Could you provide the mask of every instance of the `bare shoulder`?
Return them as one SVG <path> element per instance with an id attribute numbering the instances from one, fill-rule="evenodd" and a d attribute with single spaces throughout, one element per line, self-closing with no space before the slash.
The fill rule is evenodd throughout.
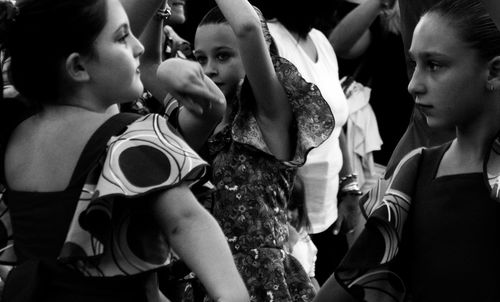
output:
<path id="1" fill-rule="evenodd" d="M 81 113 L 69 113 L 56 118 L 51 115 L 34 115 L 23 122 L 14 131 L 8 143 L 5 158 L 5 174 L 9 187 L 15 190 L 26 191 L 57 191 L 65 189 L 69 183 L 70 178 L 82 151 L 90 137 L 101 124 L 109 117 L 101 114 L 89 114 Z"/>

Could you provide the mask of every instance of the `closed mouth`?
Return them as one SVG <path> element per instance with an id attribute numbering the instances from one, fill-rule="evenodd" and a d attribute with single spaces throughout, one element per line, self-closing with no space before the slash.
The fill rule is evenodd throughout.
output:
<path id="1" fill-rule="evenodd" d="M 416 103 L 416 106 L 420 108 L 432 108 L 433 106 L 431 105 L 419 103 Z"/>
<path id="2" fill-rule="evenodd" d="M 172 4 L 172 6 L 183 6 L 185 5 L 185 1 L 174 1 Z"/>
<path id="3" fill-rule="evenodd" d="M 425 104 L 417 103 L 416 106 L 418 110 L 424 114 L 429 114 L 432 109 L 434 108 L 432 107 L 434 106 Z"/>

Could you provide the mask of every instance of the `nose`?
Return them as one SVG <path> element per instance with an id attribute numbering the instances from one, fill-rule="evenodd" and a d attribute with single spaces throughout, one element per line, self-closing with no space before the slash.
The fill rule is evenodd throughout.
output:
<path id="1" fill-rule="evenodd" d="M 203 69 L 204 73 L 210 78 L 211 78 L 215 77 L 218 73 L 217 64 L 212 60 L 208 59 L 206 63 L 205 65 L 204 63 Z"/>
<path id="2" fill-rule="evenodd" d="M 408 92 L 414 97 L 415 97 L 424 93 L 425 93 L 425 86 L 423 82 L 422 75 L 419 68 L 417 68 L 419 67 L 415 68 L 411 79 L 408 85 Z"/>
<path id="3" fill-rule="evenodd" d="M 144 52 L 144 47 L 140 41 L 134 36 L 136 35 L 131 35 L 133 36 L 132 43 L 132 48 L 134 56 L 135 57 L 140 57 Z"/>

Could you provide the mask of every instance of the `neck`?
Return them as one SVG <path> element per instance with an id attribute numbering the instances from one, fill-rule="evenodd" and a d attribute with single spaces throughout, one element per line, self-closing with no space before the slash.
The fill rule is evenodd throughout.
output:
<path id="1" fill-rule="evenodd" d="M 113 115 L 119 113 L 119 109 L 118 105 L 114 104 L 106 108 L 95 108 L 87 104 L 75 103 L 70 103 L 66 102 L 68 103 L 64 103 L 52 104 L 43 106 L 42 114 L 46 114 L 53 115 L 61 117 L 64 115 L 78 114 L 79 115 L 87 113 L 94 114 L 98 114 Z"/>
<path id="2" fill-rule="evenodd" d="M 58 100 L 55 106 L 66 107 L 69 109 L 80 110 L 84 110 L 99 113 L 104 113 L 116 104 L 112 104 L 112 102 L 107 103 L 102 100 L 97 96 L 87 91 L 83 90 L 68 96 L 64 97 Z"/>

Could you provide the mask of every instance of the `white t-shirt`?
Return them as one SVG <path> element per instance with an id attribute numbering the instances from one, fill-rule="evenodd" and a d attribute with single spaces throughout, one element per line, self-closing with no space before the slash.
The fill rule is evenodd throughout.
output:
<path id="1" fill-rule="evenodd" d="M 314 244 L 309 236 L 306 231 L 302 230 L 298 233 L 299 239 L 292 248 L 292 255 L 299 261 L 310 278 L 315 277 L 315 264 L 317 256 L 317 248 Z"/>
<path id="2" fill-rule="evenodd" d="M 315 45 L 319 57 L 315 63 L 306 53 L 287 29 L 280 23 L 276 21 L 268 22 L 270 32 L 276 43 L 280 56 L 290 61 L 295 65 L 306 81 L 316 84 L 332 110 L 335 120 L 335 127 L 331 136 L 321 145 L 309 153 L 305 165 L 299 169 L 298 173 L 304 182 L 305 197 L 309 219 L 312 227 L 310 233 L 319 233 L 325 230 L 337 220 L 337 196 L 339 180 L 339 173 L 343 164 L 342 155 L 339 144 L 339 137 L 341 129 L 348 117 L 348 104 L 340 84 L 337 59 L 332 46 L 323 33 L 313 28 L 308 35 Z"/>

